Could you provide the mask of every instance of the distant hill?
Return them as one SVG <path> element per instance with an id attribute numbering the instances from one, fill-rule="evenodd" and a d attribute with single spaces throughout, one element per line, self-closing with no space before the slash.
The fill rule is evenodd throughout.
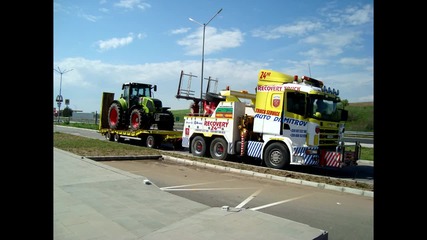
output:
<path id="1" fill-rule="evenodd" d="M 348 112 L 348 119 L 346 123 L 346 130 L 351 131 L 358 131 L 373 132 L 374 130 L 373 118 L 374 116 L 374 103 L 372 102 L 359 102 L 355 103 L 348 103 L 350 104 L 344 108 L 349 111 Z"/>
<path id="2" fill-rule="evenodd" d="M 359 107 L 366 106 L 372 106 L 375 104 L 372 102 L 357 102 L 355 103 L 349 103 L 349 106 L 356 106 L 354 107 L 361 106 Z"/>

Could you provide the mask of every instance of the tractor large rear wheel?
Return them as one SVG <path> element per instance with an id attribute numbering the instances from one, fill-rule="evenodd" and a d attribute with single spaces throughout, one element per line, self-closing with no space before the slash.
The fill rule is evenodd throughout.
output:
<path id="1" fill-rule="evenodd" d="M 110 105 L 108 113 L 108 122 L 111 129 L 119 129 L 123 127 L 124 115 L 123 110 L 120 104 L 115 102 Z"/>
<path id="2" fill-rule="evenodd" d="M 146 113 L 141 109 L 133 109 L 130 115 L 130 126 L 131 130 L 145 129 L 145 130 L 150 128 L 150 120 Z"/>

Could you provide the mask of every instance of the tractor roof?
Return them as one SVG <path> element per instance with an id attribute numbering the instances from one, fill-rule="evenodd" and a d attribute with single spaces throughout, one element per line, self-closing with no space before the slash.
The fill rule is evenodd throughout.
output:
<path id="1" fill-rule="evenodd" d="M 128 83 L 124 83 L 123 86 L 129 86 L 127 85 L 131 86 L 146 87 L 150 87 L 153 85 L 151 84 L 140 83 L 132 82 L 126 82 Z"/>

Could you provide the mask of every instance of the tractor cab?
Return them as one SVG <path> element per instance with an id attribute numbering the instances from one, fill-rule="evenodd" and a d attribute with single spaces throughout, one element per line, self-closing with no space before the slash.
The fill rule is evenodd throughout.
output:
<path id="1" fill-rule="evenodd" d="M 147 97 L 152 98 L 154 95 L 152 90 L 157 91 L 157 85 L 138 83 L 128 82 L 130 83 L 124 83 L 122 86 L 123 93 L 121 94 L 121 98 L 122 98 L 127 102 L 129 107 L 134 106 L 132 105 L 137 105 L 140 97 Z"/>

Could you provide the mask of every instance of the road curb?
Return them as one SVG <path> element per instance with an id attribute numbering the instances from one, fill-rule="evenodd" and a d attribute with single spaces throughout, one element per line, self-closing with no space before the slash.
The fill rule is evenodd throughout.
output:
<path id="1" fill-rule="evenodd" d="M 116 161 L 135 160 L 158 160 L 164 157 L 161 155 L 139 155 L 137 156 L 83 156 L 86 158 L 96 161 Z"/>
<path id="2" fill-rule="evenodd" d="M 336 186 L 328 184 L 309 181 L 285 177 L 276 176 L 271 174 L 267 174 L 255 172 L 247 170 L 238 169 L 234 168 L 221 166 L 207 163 L 194 161 L 186 159 L 183 159 L 175 157 L 164 155 L 163 159 L 182 164 L 186 165 L 190 165 L 226 171 L 253 176 L 275 180 L 291 183 L 314 187 L 321 189 L 330 190 L 358 195 L 362 196 L 373 197 L 374 195 L 373 191 L 370 191 L 345 187 Z"/>

